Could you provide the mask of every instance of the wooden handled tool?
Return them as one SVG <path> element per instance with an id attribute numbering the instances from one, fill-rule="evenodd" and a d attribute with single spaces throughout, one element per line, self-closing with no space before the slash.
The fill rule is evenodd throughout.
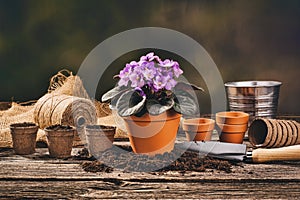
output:
<path id="1" fill-rule="evenodd" d="M 300 160 L 300 145 L 295 145 L 291 146 L 278 148 L 268 149 L 256 149 L 251 152 L 247 152 L 246 159 L 246 161 L 251 161 L 254 163 L 261 163 L 273 161 L 285 161 L 296 160 Z"/>

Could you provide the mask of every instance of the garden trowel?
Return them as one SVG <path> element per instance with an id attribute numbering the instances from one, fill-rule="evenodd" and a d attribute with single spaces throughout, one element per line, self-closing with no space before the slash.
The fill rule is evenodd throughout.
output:
<path id="1" fill-rule="evenodd" d="M 246 144 L 238 144 L 210 141 L 197 142 L 193 141 L 194 142 L 185 142 L 181 144 L 181 148 L 188 149 L 192 151 L 198 151 L 200 156 L 209 156 L 222 159 L 231 160 L 243 161 L 257 163 L 261 163 L 273 161 L 283 161 L 296 160 L 300 160 L 300 145 L 296 145 L 285 147 L 269 149 L 256 149 L 252 151 L 247 151 Z"/>

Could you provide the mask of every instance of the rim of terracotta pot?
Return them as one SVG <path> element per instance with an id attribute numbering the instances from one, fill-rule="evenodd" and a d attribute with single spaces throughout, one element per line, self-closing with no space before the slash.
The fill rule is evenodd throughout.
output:
<path id="1" fill-rule="evenodd" d="M 249 114 L 244 112 L 238 111 L 223 111 L 225 112 L 220 112 L 216 113 L 216 122 L 222 124 L 243 124 L 248 123 L 249 119 Z"/>
<path id="2" fill-rule="evenodd" d="M 233 124 L 235 125 L 227 124 L 223 124 L 217 123 L 218 129 L 222 132 L 229 133 L 233 133 L 246 132 L 248 128 L 248 123 L 244 124 Z"/>
<path id="3" fill-rule="evenodd" d="M 158 115 L 152 115 L 148 113 L 146 113 L 140 117 L 134 116 L 134 115 L 126 117 L 123 117 L 124 120 L 140 122 L 155 121 L 167 121 L 182 117 L 181 116 L 181 114 L 176 112 L 177 111 L 171 110 L 167 110 L 167 111 L 162 113 Z"/>
<path id="4" fill-rule="evenodd" d="M 193 118 L 189 119 L 184 119 L 182 125 L 182 127 L 184 131 L 199 132 L 205 132 L 214 130 L 215 125 L 215 121 L 213 119 L 203 118 Z"/>

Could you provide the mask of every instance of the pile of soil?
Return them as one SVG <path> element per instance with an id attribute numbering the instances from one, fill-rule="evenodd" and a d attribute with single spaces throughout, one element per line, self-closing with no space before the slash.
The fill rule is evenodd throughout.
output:
<path id="1" fill-rule="evenodd" d="M 150 157 L 146 155 L 139 155 L 132 153 L 130 147 L 122 147 L 124 151 L 117 151 L 114 146 L 113 148 L 107 150 L 97 157 L 97 160 L 90 162 L 85 162 L 81 165 L 84 170 L 90 172 L 112 172 L 114 168 L 122 170 L 126 172 L 133 171 L 154 172 L 152 171 L 158 172 L 179 171 L 183 173 L 189 171 L 204 172 L 209 169 L 223 171 L 228 173 L 232 173 L 232 165 L 229 161 L 223 160 L 207 157 L 200 158 L 197 152 L 188 151 L 184 152 L 180 149 L 175 148 L 172 152 L 161 155 L 157 155 L 153 157 Z M 105 165 L 109 163 L 109 166 Z"/>

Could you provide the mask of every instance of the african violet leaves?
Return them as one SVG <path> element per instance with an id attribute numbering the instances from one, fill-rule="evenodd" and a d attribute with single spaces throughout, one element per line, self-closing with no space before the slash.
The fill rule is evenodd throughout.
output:
<path id="1" fill-rule="evenodd" d="M 203 88 L 199 87 L 195 85 L 183 82 L 178 82 L 175 87 L 175 90 L 181 90 L 186 91 L 197 90 L 204 91 Z"/>
<path id="2" fill-rule="evenodd" d="M 172 99 L 165 100 L 163 104 L 157 100 L 153 99 L 148 99 L 150 100 L 147 100 L 146 106 L 149 113 L 149 114 L 154 115 L 158 115 L 170 109 L 174 106 L 174 100 Z"/>
<path id="3" fill-rule="evenodd" d="M 197 101 L 192 95 L 185 91 L 179 90 L 180 91 L 176 91 L 175 94 L 176 98 L 175 103 L 173 107 L 175 111 L 183 114 L 184 115 L 192 116 L 193 115 L 197 114 L 199 111 L 199 109 Z"/>
<path id="4" fill-rule="evenodd" d="M 101 101 L 102 99 L 102 103 L 103 102 L 110 100 L 115 97 L 129 90 L 129 88 L 121 86 L 118 86 L 110 90 L 103 95 Z"/>
<path id="5" fill-rule="evenodd" d="M 130 91 L 127 91 L 120 96 L 116 104 L 116 107 L 120 116 L 125 117 L 136 114 L 143 109 L 144 105 L 146 101 L 146 96 L 142 95 L 137 91 L 133 90 L 128 90 Z"/>

